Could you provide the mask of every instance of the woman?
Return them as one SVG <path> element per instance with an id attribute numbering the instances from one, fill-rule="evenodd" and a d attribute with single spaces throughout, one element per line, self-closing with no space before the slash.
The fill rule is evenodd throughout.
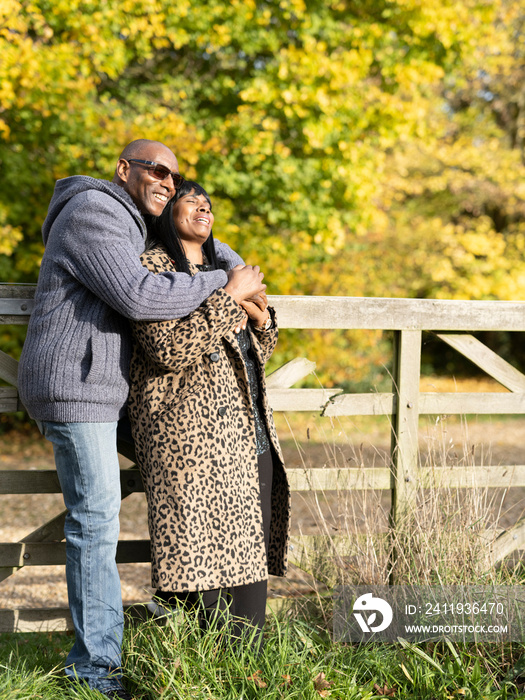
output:
<path id="1" fill-rule="evenodd" d="M 239 633 L 246 621 L 257 628 L 259 639 L 264 621 L 268 574 L 285 575 L 287 559 L 290 498 L 283 460 L 265 390 L 264 365 L 278 341 L 275 314 L 265 303 L 246 300 L 230 279 L 226 287 L 215 291 L 198 309 L 183 319 L 163 322 L 137 322 L 133 324 L 135 344 L 131 368 L 129 411 L 138 459 L 147 498 L 152 554 L 152 585 L 157 591 L 157 598 L 168 603 L 179 601 L 189 608 L 199 605 L 201 625 L 207 625 L 211 615 L 219 612 L 223 624 L 228 610 Z M 151 228 L 151 244 L 141 261 L 152 272 L 175 270 L 195 274 L 198 270 L 221 266 L 216 258 L 212 234 L 213 217 L 210 198 L 196 182 L 185 182 Z M 247 330 L 235 333 L 248 314 Z"/>

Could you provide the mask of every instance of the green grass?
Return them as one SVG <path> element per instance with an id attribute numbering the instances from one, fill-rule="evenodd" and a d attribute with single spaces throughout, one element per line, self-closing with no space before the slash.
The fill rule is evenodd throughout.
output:
<path id="1" fill-rule="evenodd" d="M 252 700 L 317 700 L 323 696 L 336 700 L 370 700 L 385 697 L 412 700 L 500 700 L 525 697 L 525 644 L 465 646 L 451 643 L 342 645 L 332 642 L 328 631 L 330 624 L 330 601 L 313 596 L 308 607 L 305 599 L 293 602 L 267 621 L 265 651 L 255 658 L 248 647 L 233 649 L 216 629 L 202 636 L 191 617 L 174 617 L 162 628 L 151 621 L 127 627 L 124 648 L 124 669 L 129 689 L 145 700 Z M 459 500 L 455 490 L 427 490 L 424 501 L 417 504 L 413 527 L 403 541 L 403 575 L 421 583 L 482 582 L 521 585 L 525 579 L 524 565 L 488 569 L 478 535 L 488 511 L 486 489 L 469 489 L 470 497 Z M 63 665 L 74 638 L 66 633 L 0 634 L 0 700 L 68 699 L 101 700 L 101 695 L 84 687 L 77 694 L 63 675 Z M 332 550 L 318 551 L 311 567 L 319 580 L 327 570 L 331 589 L 342 576 L 357 576 L 356 582 L 387 583 L 380 577 L 388 571 L 389 551 L 363 549 L 359 557 L 342 557 L 334 569 Z M 325 444 L 345 443 L 347 426 L 369 435 L 374 417 L 364 417 L 359 421 L 337 422 L 319 442 Z M 279 426 L 303 444 L 317 441 L 320 421 L 299 414 L 291 431 L 286 422 Z M 362 508 L 372 516 L 360 525 L 360 532 L 375 533 L 377 507 Z M 351 507 L 347 508 L 349 520 L 342 523 L 341 535 L 348 524 L 349 542 L 356 539 Z M 435 441 L 445 453 L 434 456 L 429 463 L 444 465 L 449 442 Z M 333 516 L 325 523 L 320 514 L 320 532 L 331 532 Z M 388 436 L 388 419 L 384 418 L 379 431 Z M 359 503 L 353 506 L 359 516 Z"/>
<path id="2" fill-rule="evenodd" d="M 192 618 L 175 616 L 167 625 L 160 627 L 151 620 L 126 630 L 124 663 L 128 686 L 138 698 L 172 700 L 249 700 L 263 697 L 267 700 L 317 700 L 321 697 L 329 697 L 333 700 L 370 700 L 383 697 L 424 700 L 447 700 L 459 698 L 490 700 L 525 697 L 520 679 L 524 645 L 475 647 L 464 647 L 445 642 L 421 645 L 403 643 L 388 645 L 341 645 L 333 643 L 324 628 L 289 615 L 268 620 L 265 648 L 256 658 L 247 646 L 235 648 L 215 629 L 201 636 Z M 0 635 L 0 700 L 24 700 L 70 698 L 85 700 L 100 700 L 100 694 L 85 688 L 75 694 L 62 675 L 63 662 L 73 639 L 63 633 L 35 634 Z"/>

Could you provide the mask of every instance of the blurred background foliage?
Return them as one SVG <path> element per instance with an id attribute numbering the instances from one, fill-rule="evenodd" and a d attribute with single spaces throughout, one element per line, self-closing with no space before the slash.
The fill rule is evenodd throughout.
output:
<path id="1" fill-rule="evenodd" d="M 182 174 L 200 181 L 212 195 L 216 217 L 215 234 L 238 250 L 247 262 L 263 267 L 270 293 L 468 299 L 525 299 L 525 9 L 514 0 L 211 0 L 205 3 L 194 0 L 0 0 L 0 279 L 5 282 L 36 282 L 43 248 L 39 232 L 56 179 L 79 173 L 110 179 L 121 148 L 139 136 L 162 140 L 176 152 Z M 381 383 L 388 360 L 388 338 L 376 333 L 284 332 L 273 365 L 302 354 L 317 362 L 321 382 L 354 387 Z M 0 340 L 17 350 L 20 330 L 8 329 Z M 504 351 L 523 353 L 521 343 L 501 338 Z M 443 370 L 444 354 L 427 361 L 432 371 Z"/>

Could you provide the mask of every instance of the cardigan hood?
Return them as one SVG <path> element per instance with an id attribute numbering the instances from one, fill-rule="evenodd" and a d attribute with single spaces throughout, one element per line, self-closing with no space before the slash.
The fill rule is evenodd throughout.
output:
<path id="1" fill-rule="evenodd" d="M 90 190 L 96 190 L 108 194 L 126 208 L 136 222 L 144 240 L 146 239 L 146 227 L 141 214 L 129 194 L 119 185 L 109 181 L 81 175 L 61 179 L 56 182 L 53 196 L 50 203 L 47 215 L 42 227 L 42 233 L 44 244 L 48 242 L 50 231 L 55 221 L 69 201 L 77 195 Z"/>

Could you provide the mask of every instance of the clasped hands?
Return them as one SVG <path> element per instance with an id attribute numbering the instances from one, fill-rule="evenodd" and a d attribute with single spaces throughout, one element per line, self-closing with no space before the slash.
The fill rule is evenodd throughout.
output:
<path id="1" fill-rule="evenodd" d="M 239 304 L 245 310 L 245 317 L 241 323 L 236 327 L 235 332 L 239 333 L 241 329 L 245 330 L 249 318 L 253 321 L 255 325 L 259 327 L 263 326 L 269 317 L 268 304 L 266 293 L 266 286 L 262 281 L 264 276 L 259 267 L 260 266 L 238 265 L 228 272 L 228 282 L 225 289 Z"/>

